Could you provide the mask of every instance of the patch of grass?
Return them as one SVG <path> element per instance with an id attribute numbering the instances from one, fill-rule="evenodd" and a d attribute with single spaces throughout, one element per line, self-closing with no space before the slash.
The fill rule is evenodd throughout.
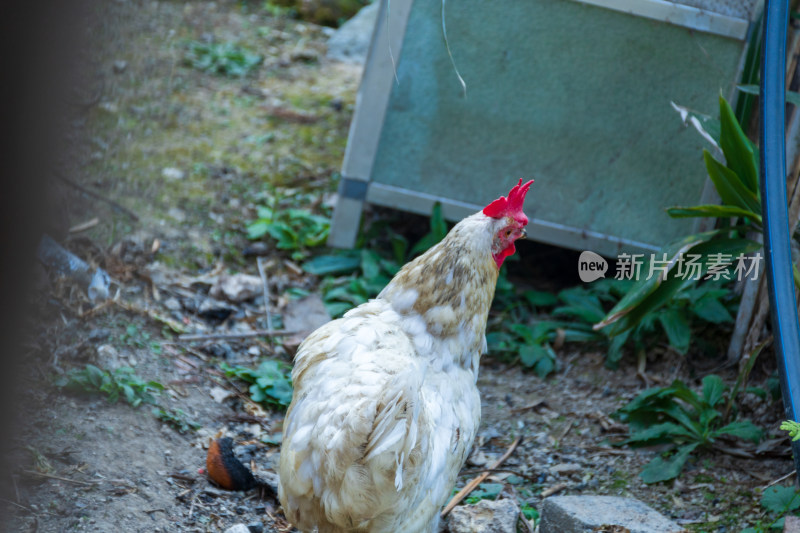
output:
<path id="1" fill-rule="evenodd" d="M 180 409 L 167 409 L 160 407 L 154 407 L 151 412 L 158 419 L 170 426 L 182 434 L 197 430 L 203 426 L 199 423 L 190 418 L 189 415 Z"/>
<path id="2" fill-rule="evenodd" d="M 227 377 L 237 378 L 251 384 L 249 388 L 251 398 L 254 402 L 263 404 L 270 407 L 276 407 L 284 409 L 290 404 L 292 397 L 292 388 L 291 379 L 286 365 L 280 362 L 272 360 L 264 360 L 257 369 L 240 366 L 232 367 L 224 362 L 220 365 Z"/>
<path id="3" fill-rule="evenodd" d="M 278 249 L 290 251 L 293 259 L 302 261 L 308 254 L 308 249 L 324 244 L 330 231 L 330 219 L 325 216 L 314 214 L 306 210 L 292 208 L 283 210 L 278 208 L 278 202 L 274 201 L 272 207 L 258 207 L 258 219 L 247 226 L 247 237 L 252 240 L 260 239 L 268 235 L 273 239 Z"/>
<path id="4" fill-rule="evenodd" d="M 214 43 L 205 43 L 197 41 L 191 41 L 186 44 L 184 56 L 184 65 L 209 73 L 235 78 L 240 78 L 251 74 L 263 62 L 264 57 L 242 46 L 230 42 Z"/>
<path id="5" fill-rule="evenodd" d="M 153 354 L 160 355 L 162 352 L 162 347 L 160 343 L 151 339 L 151 335 L 147 332 L 140 329 L 134 324 L 128 324 L 124 333 L 121 334 L 119 339 L 121 344 L 130 347 L 150 350 Z"/>
<path id="6" fill-rule="evenodd" d="M 629 438 L 622 443 L 637 446 L 647 446 L 667 443 L 671 444 L 669 449 L 649 462 L 639 475 L 646 484 L 673 479 L 679 475 L 689 457 L 697 448 L 710 446 L 720 437 L 737 437 L 757 443 L 761 438 L 763 431 L 748 420 L 733 421 L 725 424 L 723 413 L 717 408 L 722 407 L 728 388 L 719 376 L 709 375 L 704 378 L 702 392 L 699 396 L 678 379 L 667 387 L 648 389 L 615 413 L 616 417 L 629 424 L 631 433 Z"/>
<path id="7" fill-rule="evenodd" d="M 118 401 L 121 396 L 132 406 L 137 407 L 142 403 L 156 404 L 155 397 L 165 388 L 161 383 L 154 381 L 147 381 L 136 375 L 133 369 L 128 367 L 122 367 L 111 372 L 99 368 L 88 363 L 83 370 L 73 370 L 63 377 L 56 381 L 56 385 L 75 392 L 93 394 L 102 394 L 107 396 L 109 402 L 114 403 Z"/>

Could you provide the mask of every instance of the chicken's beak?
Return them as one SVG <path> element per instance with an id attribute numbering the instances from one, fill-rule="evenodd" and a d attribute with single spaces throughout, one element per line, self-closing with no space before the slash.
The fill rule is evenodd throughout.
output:
<path id="1" fill-rule="evenodd" d="M 526 239 L 527 237 L 527 233 L 525 228 L 522 228 L 521 230 L 521 234 L 519 238 L 522 239 Z"/>

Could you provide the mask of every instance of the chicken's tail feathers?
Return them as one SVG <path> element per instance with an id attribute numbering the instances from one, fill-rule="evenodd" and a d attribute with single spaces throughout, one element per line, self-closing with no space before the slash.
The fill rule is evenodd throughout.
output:
<path id="1" fill-rule="evenodd" d="M 233 440 L 229 437 L 212 440 L 209 447 L 206 460 L 206 472 L 210 480 L 224 489 L 234 491 L 244 491 L 256 488 L 264 489 L 273 496 L 277 497 L 276 487 L 278 480 L 267 480 L 253 474 L 233 453 Z"/>

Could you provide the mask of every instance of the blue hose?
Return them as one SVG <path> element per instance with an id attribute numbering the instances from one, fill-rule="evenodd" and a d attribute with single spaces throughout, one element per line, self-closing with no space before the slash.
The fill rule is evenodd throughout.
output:
<path id="1" fill-rule="evenodd" d="M 760 108 L 761 121 L 760 136 L 760 185 L 764 227 L 766 266 L 774 341 L 786 418 L 797 421 L 800 414 L 800 333 L 793 278 L 786 187 L 785 134 L 785 95 L 786 41 L 788 18 L 789 0 L 767 0 L 765 6 Z M 793 443 L 794 463 L 800 474 L 800 440 Z"/>

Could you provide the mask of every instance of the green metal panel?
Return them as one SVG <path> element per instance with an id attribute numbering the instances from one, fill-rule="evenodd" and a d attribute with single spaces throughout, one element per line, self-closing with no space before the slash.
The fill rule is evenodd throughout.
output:
<path id="1" fill-rule="evenodd" d="M 455 62 L 468 87 L 465 99 L 443 42 L 440 0 L 416 0 L 412 7 L 397 68 L 398 82 L 393 85 L 371 176 L 373 182 L 481 206 L 508 188 L 520 177 L 536 179 L 525 210 L 538 220 L 657 246 L 693 230 L 691 220 L 671 220 L 662 209 L 669 205 L 698 203 L 706 180 L 700 151 L 705 146 L 698 133 L 683 127 L 670 101 L 713 114 L 720 91 L 727 96 L 732 90 L 743 47 L 743 42 L 567 0 L 458 0 L 447 3 L 447 33 Z"/>

